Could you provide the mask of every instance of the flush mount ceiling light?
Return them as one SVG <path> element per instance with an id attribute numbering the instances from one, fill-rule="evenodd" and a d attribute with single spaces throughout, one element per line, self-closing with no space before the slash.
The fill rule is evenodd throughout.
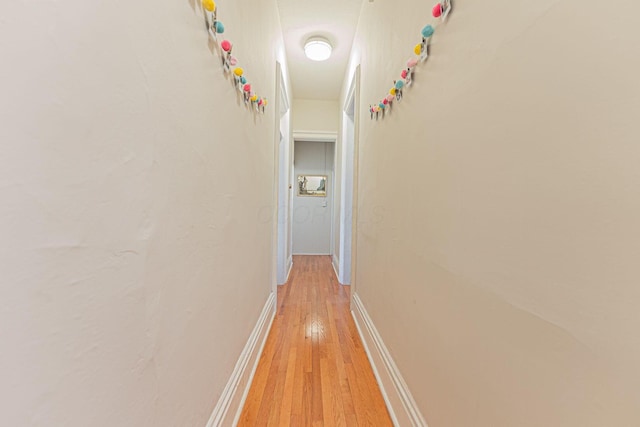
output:
<path id="1" fill-rule="evenodd" d="M 328 59 L 331 55 L 332 47 L 328 40 L 322 37 L 313 37 L 308 39 L 304 47 L 305 55 L 310 59 L 316 61 L 323 61 Z"/>

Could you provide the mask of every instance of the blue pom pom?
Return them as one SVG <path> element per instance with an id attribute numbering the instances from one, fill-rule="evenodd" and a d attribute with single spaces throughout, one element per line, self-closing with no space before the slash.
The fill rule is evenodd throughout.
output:
<path id="1" fill-rule="evenodd" d="M 243 85 L 246 84 L 247 80 L 244 76 L 241 76 L 240 79 L 240 81 Z"/>
<path id="2" fill-rule="evenodd" d="M 216 21 L 215 24 L 214 23 L 216 33 L 222 34 L 225 30 L 225 28 L 222 22 L 218 21 Z"/>
<path id="3" fill-rule="evenodd" d="M 396 82 L 395 86 L 397 90 L 401 90 L 402 89 L 404 85 L 404 81 L 400 80 L 396 81 Z"/>
<path id="4" fill-rule="evenodd" d="M 434 28 L 430 25 L 426 25 L 422 30 L 422 36 L 425 38 L 427 38 L 433 35 L 434 31 Z"/>
<path id="5" fill-rule="evenodd" d="M 381 103 L 379 103 L 379 107 L 382 109 L 385 109 L 385 104 Z"/>

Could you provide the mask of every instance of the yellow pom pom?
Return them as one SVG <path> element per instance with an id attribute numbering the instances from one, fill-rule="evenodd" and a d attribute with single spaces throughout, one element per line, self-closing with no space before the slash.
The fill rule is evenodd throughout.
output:
<path id="1" fill-rule="evenodd" d="M 263 98 L 263 104 L 265 107 L 268 103 L 267 99 L 265 98 Z"/>
<path id="2" fill-rule="evenodd" d="M 396 88 L 394 87 L 395 88 L 391 88 L 389 92 L 391 94 L 389 95 L 394 95 L 395 97 L 396 93 Z"/>
<path id="3" fill-rule="evenodd" d="M 239 67 L 234 70 L 234 74 L 239 77 L 243 75 L 243 71 L 244 72 L 242 68 Z"/>
<path id="4" fill-rule="evenodd" d="M 215 11 L 216 7 L 214 0 L 202 0 L 202 4 L 205 9 L 210 12 L 211 12 Z"/>
<path id="5" fill-rule="evenodd" d="M 416 55 L 420 55 L 422 50 L 422 46 L 421 44 L 417 44 L 414 48 L 414 52 Z"/>
<path id="6" fill-rule="evenodd" d="M 254 94 L 250 99 L 252 102 L 256 102 L 258 98 L 258 96 Z"/>

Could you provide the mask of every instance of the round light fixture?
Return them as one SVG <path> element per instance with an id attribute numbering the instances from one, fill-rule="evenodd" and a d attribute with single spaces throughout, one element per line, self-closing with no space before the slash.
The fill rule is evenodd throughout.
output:
<path id="1" fill-rule="evenodd" d="M 304 48 L 305 54 L 309 59 L 316 61 L 323 61 L 328 59 L 331 55 L 332 47 L 328 40 L 324 38 L 320 37 L 313 37 L 306 41 Z"/>

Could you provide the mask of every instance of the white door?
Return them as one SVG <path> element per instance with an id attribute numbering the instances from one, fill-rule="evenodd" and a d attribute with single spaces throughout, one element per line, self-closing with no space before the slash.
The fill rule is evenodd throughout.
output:
<path id="1" fill-rule="evenodd" d="M 295 141 L 294 158 L 294 183 L 293 222 L 293 253 L 299 255 L 327 255 L 331 254 L 332 226 L 333 176 L 334 142 L 319 142 Z M 300 187 L 304 187 L 306 191 L 302 191 Z M 323 195 L 322 188 L 327 193 Z"/>

